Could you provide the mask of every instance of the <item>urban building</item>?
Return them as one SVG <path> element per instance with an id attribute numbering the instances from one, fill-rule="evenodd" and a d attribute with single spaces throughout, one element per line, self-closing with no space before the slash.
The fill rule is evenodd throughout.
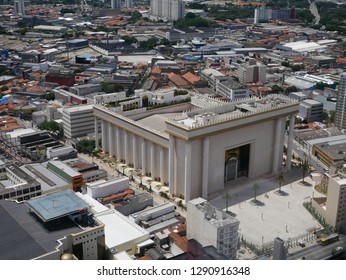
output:
<path id="1" fill-rule="evenodd" d="M 346 169 L 346 164 L 344 164 L 340 170 L 336 174 L 329 177 L 327 197 L 316 197 L 312 199 L 312 205 L 322 216 L 326 221 L 330 225 L 335 228 L 336 232 L 345 233 L 346 231 Z"/>
<path id="2" fill-rule="evenodd" d="M 226 256 L 230 259 L 236 259 L 237 255 L 239 234 L 238 231 L 240 222 L 222 210 L 216 208 L 210 204 L 203 198 L 197 198 L 188 202 L 187 207 L 187 239 L 194 239 L 199 242 L 203 246 L 214 246 L 218 251 Z"/>
<path id="3" fill-rule="evenodd" d="M 83 85 L 73 86 L 68 89 L 73 93 L 79 96 L 85 96 L 92 93 L 100 92 L 102 91 L 102 87 L 101 84 L 84 84 Z"/>
<path id="4" fill-rule="evenodd" d="M 323 117 L 323 103 L 320 102 L 315 100 L 310 99 L 306 99 L 302 101 L 301 101 L 299 105 L 299 110 L 298 117 L 309 122 L 318 122 L 322 121 Z"/>
<path id="5" fill-rule="evenodd" d="M 52 161 L 48 161 L 47 168 L 47 169 L 51 171 L 68 182 L 72 186 L 73 190 L 77 191 L 80 190 L 83 184 L 83 177 L 81 173 L 75 170 L 64 163 L 60 161 L 56 160 L 50 160 Z"/>
<path id="6" fill-rule="evenodd" d="M 14 6 L 15 12 L 17 15 L 25 16 L 25 1 L 23 0 L 15 0 L 14 2 Z"/>
<path id="7" fill-rule="evenodd" d="M 340 135 L 338 136 L 331 136 L 324 138 L 320 138 L 313 140 L 307 141 L 307 146 L 313 155 L 317 157 L 318 159 L 329 168 L 333 166 L 338 167 L 342 166 L 346 161 L 346 135 Z"/>
<path id="8" fill-rule="evenodd" d="M 106 181 L 106 180 L 97 181 L 93 183 L 88 183 L 87 186 L 87 194 L 94 199 L 101 198 L 109 196 L 113 194 L 116 194 L 129 189 L 129 179 L 126 177 L 118 177 L 111 180 Z"/>
<path id="9" fill-rule="evenodd" d="M 96 144 L 98 149 L 98 141 L 102 138 L 102 148 L 104 152 L 133 167 L 141 173 L 168 184 L 170 193 L 183 197 L 187 201 L 200 196 L 207 198 L 212 193 L 223 190 L 224 186 L 230 181 L 242 176 L 247 176 L 252 178 L 266 174 L 276 174 L 280 169 L 282 164 L 283 146 L 286 118 L 290 116 L 288 154 L 288 166 L 290 166 L 294 121 L 295 115 L 298 111 L 298 102 L 280 95 L 272 95 L 260 98 L 252 98 L 230 102 L 225 102 L 194 93 L 187 95 L 184 102 L 175 105 L 162 107 L 148 111 L 144 105 L 149 103 L 166 100 L 164 94 L 158 99 L 152 99 L 152 92 L 142 92 L 137 98 L 126 102 L 126 106 L 131 106 L 130 102 L 137 105 L 131 110 L 123 111 L 108 107 L 98 105 L 94 105 L 95 125 L 101 120 L 101 134 L 96 130 Z M 172 99 L 166 99 L 171 105 Z M 126 107 L 120 102 L 119 107 Z"/>
<path id="10" fill-rule="evenodd" d="M 209 69 L 205 69 L 200 72 L 200 77 L 205 80 L 212 89 L 214 91 L 216 91 L 218 82 L 225 81 L 230 79 L 230 77 L 225 75 L 219 71 L 211 68 L 207 68 Z"/>
<path id="11" fill-rule="evenodd" d="M 224 96 L 230 99 L 231 100 L 242 99 L 250 97 L 250 93 L 248 88 L 236 81 L 232 79 L 228 79 L 230 80 L 222 81 L 217 81 L 216 88 L 216 93 L 220 95 Z"/>
<path id="12" fill-rule="evenodd" d="M 262 21 L 275 20 L 282 20 L 295 19 L 295 8 L 277 8 L 267 9 L 263 6 L 255 9 L 254 14 L 254 23 L 256 24 Z"/>
<path id="13" fill-rule="evenodd" d="M 72 71 L 65 69 L 50 69 L 46 75 L 45 77 L 45 81 L 48 82 L 52 83 L 56 83 L 62 86 L 73 86 L 75 83 L 75 75 Z"/>
<path id="14" fill-rule="evenodd" d="M 112 0 L 111 3 L 111 8 L 114 9 L 120 9 L 121 7 L 121 0 Z"/>
<path id="15" fill-rule="evenodd" d="M 340 77 L 339 84 L 337 99 L 336 105 L 335 122 L 336 126 L 340 128 L 341 129 L 346 129 L 346 73 L 342 73 Z"/>
<path id="16" fill-rule="evenodd" d="M 72 40 L 68 40 L 66 43 L 66 47 L 69 49 L 74 49 L 86 47 L 89 45 L 88 39 L 74 39 Z"/>
<path id="17" fill-rule="evenodd" d="M 93 111 L 93 105 L 86 105 L 84 106 L 80 106 L 68 107 L 63 109 L 64 136 L 69 139 L 84 136 L 95 131 Z"/>
<path id="18" fill-rule="evenodd" d="M 242 65 L 238 68 L 238 78 L 240 83 L 242 84 L 251 83 L 255 83 L 259 82 L 264 83 L 266 82 L 266 66 L 262 64 L 260 64 L 255 61 L 250 61 L 249 63 Z"/>
<path id="19" fill-rule="evenodd" d="M 87 100 L 85 97 L 76 95 L 76 94 L 70 92 L 61 88 L 54 88 L 52 91 L 57 99 L 62 101 L 63 103 L 82 104 L 87 104 Z"/>
<path id="20" fill-rule="evenodd" d="M 273 260 L 286 260 L 287 258 L 287 248 L 285 247 L 284 240 L 283 240 L 279 237 L 278 237 L 274 239 L 274 247 L 273 256 Z"/>
<path id="21" fill-rule="evenodd" d="M 0 160 L 0 200 L 6 199 L 13 201 L 21 201 L 29 199 L 36 196 L 40 196 L 42 194 L 41 187 L 40 183 L 34 179 L 28 174 L 19 168 L 17 165 L 13 164 L 6 165 L 3 161 Z"/>
<path id="22" fill-rule="evenodd" d="M 183 1 L 181 0 L 151 0 L 150 3 L 150 15 L 155 18 L 161 19 L 172 20 L 176 20 L 184 17 L 185 13 L 185 5 Z"/>

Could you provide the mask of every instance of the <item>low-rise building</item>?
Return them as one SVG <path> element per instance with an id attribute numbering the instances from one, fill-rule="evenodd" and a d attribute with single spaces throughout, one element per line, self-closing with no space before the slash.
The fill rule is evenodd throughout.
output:
<path id="1" fill-rule="evenodd" d="M 247 87 L 232 79 L 228 79 L 230 80 L 222 81 L 218 81 L 216 85 L 216 93 L 220 95 L 224 96 L 232 100 L 242 99 L 250 97 L 249 89 Z"/>
<path id="2" fill-rule="evenodd" d="M 309 122 L 318 122 L 322 121 L 323 117 L 323 103 L 320 102 L 315 100 L 309 99 L 305 99 L 304 101 L 300 102 L 299 109 L 298 117 Z"/>

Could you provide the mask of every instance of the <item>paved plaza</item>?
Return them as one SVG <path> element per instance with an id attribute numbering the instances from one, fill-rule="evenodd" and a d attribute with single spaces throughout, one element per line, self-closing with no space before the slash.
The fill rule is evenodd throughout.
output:
<path id="1" fill-rule="evenodd" d="M 244 177 L 230 183 L 225 189 L 232 197 L 228 203 L 228 211 L 231 211 L 240 222 L 240 233 L 247 242 L 260 246 L 273 241 L 275 237 L 279 237 L 284 240 L 295 238 L 310 233 L 317 228 L 321 227 L 318 223 L 303 206 L 303 201 L 310 201 L 311 197 L 316 196 L 316 192 L 314 188 L 315 183 L 308 176 L 304 180 L 311 184 L 307 186 L 301 184 L 302 178 L 302 171 L 296 168 L 285 173 L 285 181 L 280 189 L 288 195 L 279 195 L 275 193 L 278 189 L 278 184 L 275 177 L 251 179 Z M 226 203 L 223 197 L 224 193 L 218 193 L 210 200 L 211 204 L 219 208 L 226 209 Z M 257 182 L 261 188 L 257 191 L 257 199 L 264 204 L 257 206 L 250 202 L 254 199 L 254 191 L 251 187 Z"/>

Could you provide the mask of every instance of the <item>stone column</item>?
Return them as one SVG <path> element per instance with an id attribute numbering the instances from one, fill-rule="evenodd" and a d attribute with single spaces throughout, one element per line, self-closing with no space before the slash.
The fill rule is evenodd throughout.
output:
<path id="1" fill-rule="evenodd" d="M 146 141 L 143 137 L 142 139 L 142 144 L 141 142 L 142 149 L 141 147 L 142 152 L 141 150 L 142 154 L 142 174 L 145 175 L 146 173 L 146 152 L 145 147 L 146 149 L 146 145 L 145 141 Z"/>
<path id="2" fill-rule="evenodd" d="M 160 147 L 160 173 L 159 177 L 160 176 L 161 183 L 163 186 L 164 178 L 165 165 L 164 162 L 164 148 L 162 147 Z"/>
<path id="3" fill-rule="evenodd" d="M 134 169 L 137 169 L 138 168 L 138 164 L 137 159 L 138 158 L 137 153 L 137 137 L 134 133 L 132 137 L 133 159 Z"/>
<path id="4" fill-rule="evenodd" d="M 274 142 L 273 163 L 273 167 L 272 171 L 274 174 L 278 173 L 279 169 L 280 160 L 279 157 L 281 146 L 280 148 L 281 140 L 280 142 L 281 136 L 281 129 L 282 119 L 280 118 L 276 120 L 275 127 L 275 135 Z"/>
<path id="5" fill-rule="evenodd" d="M 114 146 L 113 129 L 113 124 L 109 123 L 108 126 L 108 139 L 109 151 L 109 155 L 112 156 L 114 155 Z"/>
<path id="6" fill-rule="evenodd" d="M 287 149 L 287 153 L 286 168 L 291 169 L 291 160 L 292 156 L 293 138 L 294 127 L 295 119 L 295 115 L 290 115 L 289 130 L 288 140 Z"/>
<path id="7" fill-rule="evenodd" d="M 151 151 L 150 160 L 151 163 L 150 168 L 151 176 L 152 178 L 156 177 L 156 172 L 155 165 L 156 167 L 155 160 L 155 144 L 153 143 L 151 143 L 151 148 L 150 146 Z"/>
<path id="8" fill-rule="evenodd" d="M 172 195 L 174 193 L 175 189 L 174 170 L 175 172 L 175 137 L 171 135 L 169 135 L 169 191 Z"/>
<path id="9" fill-rule="evenodd" d="M 191 159 L 192 153 L 192 149 L 191 144 L 190 142 L 186 142 L 185 147 L 185 161 L 184 188 L 184 198 L 186 202 L 190 200 L 191 188 L 191 169 L 192 157 Z"/>
<path id="10" fill-rule="evenodd" d="M 96 116 L 94 120 L 95 134 L 95 148 L 98 149 L 99 149 L 99 137 L 98 124 L 98 120 Z"/>
<path id="11" fill-rule="evenodd" d="M 117 127 L 116 131 L 117 147 L 117 159 L 119 162 L 122 157 L 121 150 L 122 150 L 121 143 L 122 145 L 121 140 L 121 128 Z"/>
<path id="12" fill-rule="evenodd" d="M 208 183 L 209 178 L 209 137 L 205 137 L 203 140 L 203 160 L 202 165 L 203 163 L 202 182 L 202 197 L 206 199 L 207 199 L 208 195 L 208 194 L 209 181 Z"/>
<path id="13" fill-rule="evenodd" d="M 107 146 L 106 148 L 107 142 L 107 134 L 106 130 L 107 128 L 107 124 L 105 120 L 102 120 L 101 133 L 102 131 L 102 149 L 104 153 L 107 151 Z"/>
<path id="14" fill-rule="evenodd" d="M 129 153 L 128 149 L 129 149 L 128 137 L 128 133 L 125 129 L 123 132 L 124 136 L 124 146 L 123 144 L 124 150 L 124 156 L 125 162 L 127 165 L 130 161 L 129 157 Z"/>
<path id="15" fill-rule="evenodd" d="M 112 129 L 113 135 L 112 133 L 113 139 L 113 151 L 114 155 L 118 160 L 118 153 L 117 149 L 118 145 L 117 140 L 117 131 L 118 127 L 114 125 L 112 125 L 113 127 L 113 131 Z"/>

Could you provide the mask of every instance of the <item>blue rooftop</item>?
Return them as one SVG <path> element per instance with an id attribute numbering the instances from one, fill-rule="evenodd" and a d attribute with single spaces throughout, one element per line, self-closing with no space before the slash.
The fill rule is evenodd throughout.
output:
<path id="1" fill-rule="evenodd" d="M 65 191 L 58 192 L 51 194 L 31 199 L 25 202 L 31 208 L 29 209 L 36 214 L 45 222 L 49 221 L 72 214 L 78 212 L 83 209 L 90 207 L 86 202 L 78 197 L 73 191 L 69 190 L 63 190 Z"/>

